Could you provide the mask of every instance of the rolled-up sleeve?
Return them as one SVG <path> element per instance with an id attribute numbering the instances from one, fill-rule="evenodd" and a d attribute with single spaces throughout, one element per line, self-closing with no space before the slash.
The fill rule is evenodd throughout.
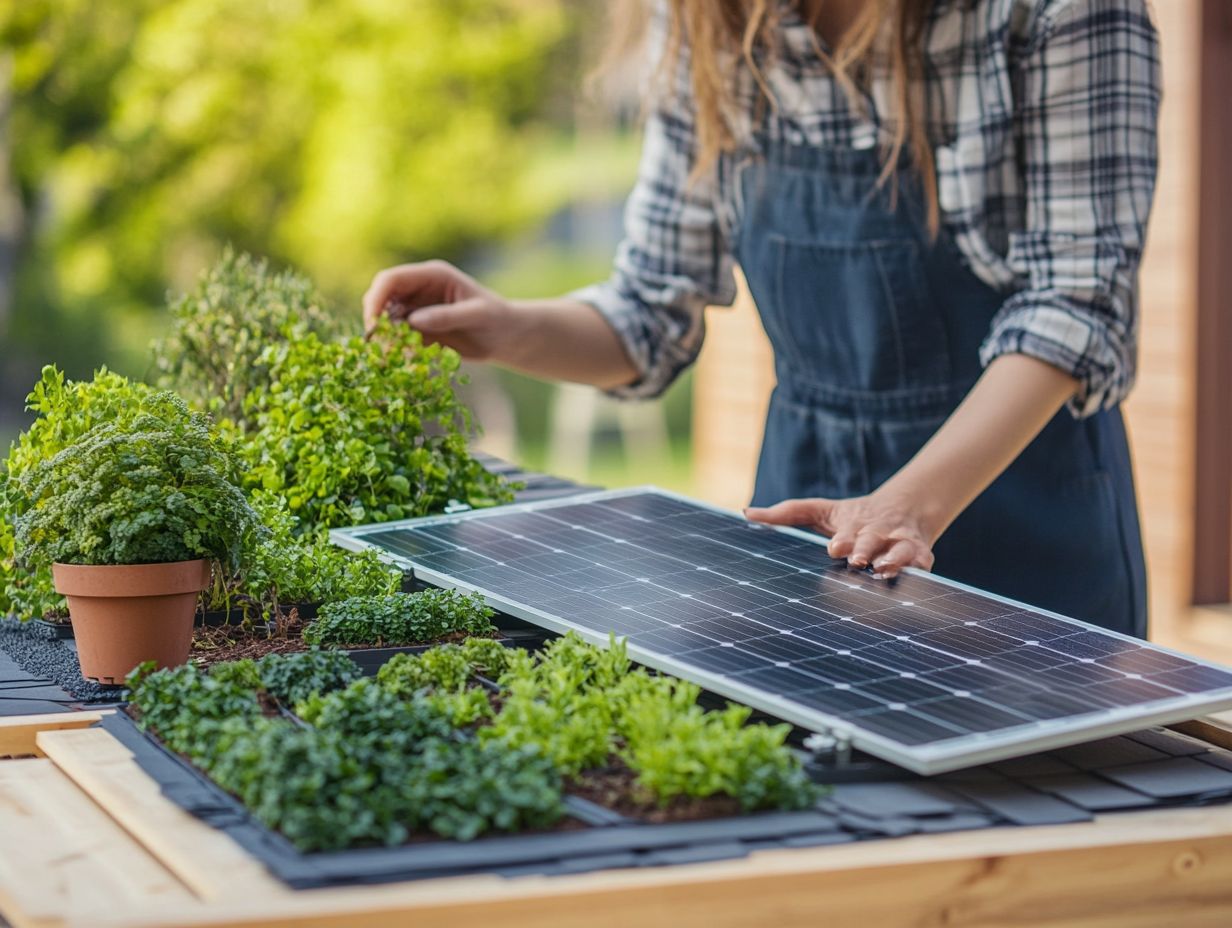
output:
<path id="1" fill-rule="evenodd" d="M 664 100 L 647 119 L 638 181 L 626 204 L 624 238 L 617 251 L 612 276 L 605 282 L 577 291 L 570 295 L 595 307 L 615 330 L 639 374 L 635 382 L 608 392 L 622 398 L 649 398 L 660 394 L 695 360 L 704 336 L 704 308 L 710 304 L 729 305 L 735 297 L 733 262 L 716 210 L 714 171 L 690 181 L 695 149 L 694 125 L 679 93 L 676 102 Z"/>
<path id="2" fill-rule="evenodd" d="M 1157 122 L 1160 88 L 1157 35 L 1144 0 L 1058 0 L 1047 5 L 1015 83 L 1015 105 L 1026 200 L 1025 229 L 1010 236 L 1008 263 L 1022 287 L 1007 299 L 995 318 L 980 355 L 985 366 L 1001 354 L 1018 353 L 1035 357 L 1070 373 L 1080 384 L 1069 405 L 1075 416 L 1087 416 L 1121 401 L 1134 385 L 1139 320 L 1137 276 L 1154 188 L 1157 163 Z"/>

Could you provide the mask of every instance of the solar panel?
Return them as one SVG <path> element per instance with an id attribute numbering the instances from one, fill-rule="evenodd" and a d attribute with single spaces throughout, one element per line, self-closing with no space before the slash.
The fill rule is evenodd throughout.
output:
<path id="1" fill-rule="evenodd" d="M 575 631 L 587 640 L 606 646 L 610 632 L 625 638 L 632 659 L 811 730 L 847 735 L 855 746 L 920 773 L 937 773 L 1193 717 L 1232 706 L 1232 671 L 915 570 L 887 583 L 827 557 L 820 535 L 750 523 L 740 516 L 654 488 L 638 488 L 333 531 L 334 543 L 355 550 L 370 547 L 434 585 L 480 592 L 495 608 L 557 632 Z"/>

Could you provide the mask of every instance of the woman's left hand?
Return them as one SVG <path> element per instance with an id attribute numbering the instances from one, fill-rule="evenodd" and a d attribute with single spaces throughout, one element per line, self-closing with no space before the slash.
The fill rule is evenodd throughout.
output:
<path id="1" fill-rule="evenodd" d="M 830 536 L 828 551 L 832 558 L 845 558 L 850 566 L 862 569 L 871 565 L 877 576 L 891 578 L 908 566 L 930 570 L 934 560 L 931 549 L 940 533 L 929 528 L 930 521 L 908 497 L 883 488 L 867 496 L 838 500 L 816 498 L 787 500 L 766 508 L 747 508 L 744 514 L 751 520 L 768 524 L 806 527 Z"/>

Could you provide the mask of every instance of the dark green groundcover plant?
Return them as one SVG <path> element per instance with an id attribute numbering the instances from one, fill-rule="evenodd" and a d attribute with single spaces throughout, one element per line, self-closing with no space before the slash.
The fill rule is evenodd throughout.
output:
<path id="1" fill-rule="evenodd" d="M 235 571 L 250 536 L 262 530 L 257 516 L 236 484 L 236 463 L 204 415 L 189 412 L 184 402 L 171 394 L 161 394 L 159 411 L 143 413 L 125 425 L 99 424 L 49 460 L 42 461 L 19 481 L 19 488 L 31 507 L 17 519 L 16 538 L 22 561 L 35 564 L 61 563 L 107 565 L 162 563 L 202 558 L 215 560 Z"/>
<path id="2" fill-rule="evenodd" d="M 419 516 L 441 511 L 453 499 L 477 506 L 511 500 L 510 487 L 468 454 L 467 440 L 473 430 L 469 411 L 457 399 L 459 356 L 441 345 L 425 346 L 415 330 L 384 321 L 370 341 L 357 336 L 341 342 L 324 341 L 313 333 L 268 345 L 260 360 L 268 372 L 269 386 L 248 393 L 243 414 L 254 427 L 243 442 L 246 485 L 281 495 L 298 520 L 297 531 L 323 534 L 328 528 Z"/>
<path id="3" fill-rule="evenodd" d="M 326 851 L 360 846 L 401 844 L 416 833 L 432 832 L 447 838 L 467 841 L 490 831 L 513 831 L 550 826 L 564 814 L 559 773 L 537 749 L 461 738 L 437 706 L 425 698 L 396 696 L 370 679 L 359 679 L 343 689 L 313 694 L 308 727 L 265 712 L 257 694 L 275 683 L 263 661 L 216 665 L 208 674 L 191 665 L 152 673 L 142 670 L 130 677 L 130 699 L 142 726 L 155 732 L 170 750 L 183 754 L 244 803 L 262 823 L 281 832 L 301 851 Z M 340 665 L 321 675 L 316 659 L 287 662 L 280 668 L 299 675 L 291 688 L 304 692 L 316 685 L 329 690 L 350 674 Z"/>
<path id="4" fill-rule="evenodd" d="M 353 597 L 323 606 L 317 618 L 305 627 L 302 638 L 309 643 L 330 646 L 362 645 L 379 646 L 404 646 L 434 642 L 450 634 L 488 635 L 496 630 L 490 620 L 494 613 L 478 594 L 466 595 L 454 590 L 430 589 L 422 592 Z"/>
<path id="5" fill-rule="evenodd" d="M 219 663 L 210 670 L 211 680 L 225 682 L 234 681 L 253 691 L 264 691 L 287 707 L 293 707 L 316 694 L 325 693 L 344 687 L 362 676 L 362 672 L 356 663 L 344 652 L 313 649 L 303 652 L 284 654 L 273 653 L 256 660 L 250 659 Z"/>

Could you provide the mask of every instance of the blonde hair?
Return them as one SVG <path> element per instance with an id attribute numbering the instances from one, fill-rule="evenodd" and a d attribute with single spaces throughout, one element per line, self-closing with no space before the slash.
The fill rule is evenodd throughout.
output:
<path id="1" fill-rule="evenodd" d="M 782 0 L 668 0 L 669 25 L 664 53 L 659 63 L 658 84 L 669 82 L 681 63 L 682 52 L 687 46 L 690 84 L 695 115 L 697 147 L 694 163 L 694 178 L 714 169 L 720 153 L 733 150 L 739 142 L 725 114 L 735 111 L 738 76 L 730 62 L 740 62 L 758 85 L 761 105 L 776 105 L 764 78 L 765 69 L 773 67 L 784 8 Z M 901 154 L 906 149 L 922 181 L 929 231 L 935 235 L 940 223 L 934 156 L 925 125 L 924 40 L 932 0 L 865 0 L 855 21 L 828 55 L 817 40 L 817 25 L 825 0 L 795 0 L 798 13 L 813 27 L 814 50 L 829 68 L 855 109 L 864 109 L 860 88 L 867 83 L 875 55 L 886 62 L 892 85 L 891 135 L 885 148 L 879 186 L 893 177 Z M 610 61 L 639 40 L 641 30 L 629 24 L 645 22 L 642 0 L 617 4 Z"/>

